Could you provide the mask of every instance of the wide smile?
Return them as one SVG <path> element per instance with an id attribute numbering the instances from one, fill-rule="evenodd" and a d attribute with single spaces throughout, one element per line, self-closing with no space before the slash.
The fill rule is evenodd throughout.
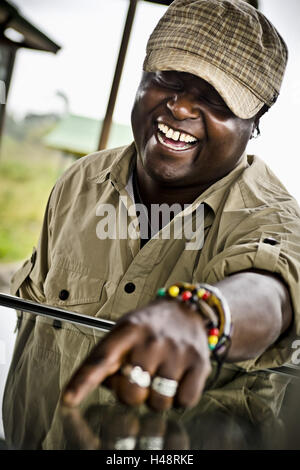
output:
<path id="1" fill-rule="evenodd" d="M 165 124 L 160 122 L 161 123 L 157 123 L 157 129 L 156 134 L 158 142 L 162 145 L 167 148 L 178 152 L 188 150 L 194 147 L 199 141 L 197 138 L 191 135 L 172 128 Z"/>

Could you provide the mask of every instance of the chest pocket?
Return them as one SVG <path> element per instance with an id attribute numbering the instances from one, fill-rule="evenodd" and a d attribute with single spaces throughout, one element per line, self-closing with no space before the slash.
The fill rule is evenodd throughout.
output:
<path id="1" fill-rule="evenodd" d="M 63 258 L 57 258 L 52 264 L 45 281 L 44 286 L 44 291 L 47 304 L 64 307 L 79 307 L 71 309 L 90 315 L 95 315 L 100 306 L 102 293 L 105 280 L 91 275 L 89 268 L 78 262 Z"/>

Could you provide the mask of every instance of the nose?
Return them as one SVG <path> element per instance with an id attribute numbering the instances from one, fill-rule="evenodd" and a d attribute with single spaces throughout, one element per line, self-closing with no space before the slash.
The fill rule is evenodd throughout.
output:
<path id="1" fill-rule="evenodd" d="M 186 93 L 182 93 L 175 95 L 167 101 L 167 107 L 171 112 L 174 118 L 178 120 L 193 119 L 197 119 L 200 115 L 200 109 L 198 104 L 193 95 Z"/>

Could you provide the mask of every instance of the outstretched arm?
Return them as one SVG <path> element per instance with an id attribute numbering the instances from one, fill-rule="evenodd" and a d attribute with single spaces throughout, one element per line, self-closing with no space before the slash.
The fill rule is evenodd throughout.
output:
<path id="1" fill-rule="evenodd" d="M 91 391 L 106 380 L 122 402 L 132 405 L 136 405 L 147 401 L 152 408 L 162 410 L 170 408 L 174 403 L 181 406 L 194 406 L 200 398 L 207 378 L 211 372 L 210 357 L 205 326 L 201 316 L 185 304 L 170 300 L 159 300 L 144 308 L 129 313 L 122 318 L 115 327 L 95 348 L 70 381 L 63 395 L 63 403 L 70 406 L 75 406 Z M 268 273 L 251 271 L 235 274 L 218 283 L 217 286 L 225 296 L 230 307 L 234 326 L 231 346 L 227 360 L 232 362 L 243 361 L 259 356 L 278 339 L 281 334 L 289 327 L 292 317 L 292 310 L 288 290 L 280 279 Z M 178 381 L 176 397 L 166 397 L 149 387 L 142 387 L 130 382 L 120 370 L 124 364 L 137 365 L 150 374 L 152 379 L 156 376 Z"/>
<path id="2" fill-rule="evenodd" d="M 286 331 L 290 325 L 292 320 L 292 308 L 288 289 L 280 278 L 272 274 L 262 271 L 249 271 L 235 274 L 219 282 L 217 285 L 226 298 L 230 308 L 234 327 L 232 337 L 232 343 L 226 360 L 232 362 L 244 361 L 259 356 L 271 345 L 278 339 L 280 335 Z"/>

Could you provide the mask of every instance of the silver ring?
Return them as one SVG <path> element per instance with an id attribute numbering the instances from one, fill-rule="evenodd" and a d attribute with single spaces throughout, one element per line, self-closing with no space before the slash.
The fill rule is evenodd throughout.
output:
<path id="1" fill-rule="evenodd" d="M 167 397 L 174 397 L 176 394 L 178 383 L 176 380 L 169 379 L 157 376 L 153 379 L 151 386 L 151 388 L 160 394 Z"/>
<path id="2" fill-rule="evenodd" d="M 163 450 L 163 446 L 164 442 L 162 437 L 158 436 L 141 436 L 139 439 L 139 449 L 144 450 Z"/>
<path id="3" fill-rule="evenodd" d="M 136 439 L 137 438 L 128 436 L 129 437 L 119 438 L 116 440 L 114 448 L 117 450 L 131 450 L 135 449 L 136 443 Z"/>
<path id="4" fill-rule="evenodd" d="M 127 364 L 121 368 L 121 373 L 126 377 L 127 377 L 130 383 L 135 384 L 142 388 L 148 388 L 150 385 L 151 381 L 151 377 L 149 373 L 150 372 L 145 371 L 139 366 L 133 366 L 129 364 Z"/>

